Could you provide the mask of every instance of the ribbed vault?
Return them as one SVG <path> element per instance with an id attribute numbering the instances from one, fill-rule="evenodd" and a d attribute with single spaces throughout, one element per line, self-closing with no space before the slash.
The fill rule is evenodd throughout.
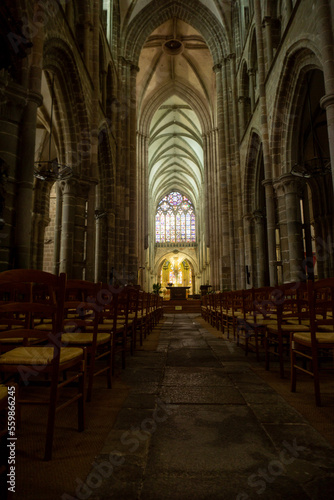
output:
<path id="1" fill-rule="evenodd" d="M 204 178 L 203 134 L 212 128 L 214 121 L 215 81 L 212 69 L 213 61 L 208 47 L 202 35 L 188 24 L 175 17 L 164 23 L 151 33 L 144 44 L 139 61 L 139 70 L 137 78 L 138 129 L 149 137 L 148 156 L 148 180 L 152 203 L 155 208 L 162 197 L 172 190 L 178 190 L 191 199 L 195 207 L 198 203 Z"/>
<path id="2" fill-rule="evenodd" d="M 156 112 L 151 122 L 149 150 L 149 184 L 155 206 L 163 196 L 173 189 L 179 189 L 196 203 L 198 199 L 203 178 L 203 156 L 202 141 L 199 121 L 194 112 L 186 103 L 179 98 L 173 96 L 164 103 Z"/>

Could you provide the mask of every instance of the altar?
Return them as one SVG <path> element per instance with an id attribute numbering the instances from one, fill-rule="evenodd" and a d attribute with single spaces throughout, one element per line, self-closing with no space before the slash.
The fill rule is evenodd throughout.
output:
<path id="1" fill-rule="evenodd" d="M 190 288 L 190 286 L 186 287 L 167 287 L 168 290 L 170 290 L 170 300 L 186 300 L 186 290 Z"/>

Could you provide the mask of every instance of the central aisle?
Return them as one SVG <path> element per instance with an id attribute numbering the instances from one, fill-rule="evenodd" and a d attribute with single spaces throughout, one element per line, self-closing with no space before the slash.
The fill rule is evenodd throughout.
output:
<path id="1" fill-rule="evenodd" d="M 215 337 L 202 327 L 189 315 L 166 316 L 162 329 L 158 349 L 154 351 L 138 351 L 130 360 L 121 378 L 131 387 L 131 391 L 103 448 L 86 483 L 91 485 L 90 499 L 193 500 L 293 499 L 297 500 L 329 498 L 334 490 L 334 461 L 332 448 L 311 426 L 272 389 L 251 370 L 243 351 L 230 342 Z"/>

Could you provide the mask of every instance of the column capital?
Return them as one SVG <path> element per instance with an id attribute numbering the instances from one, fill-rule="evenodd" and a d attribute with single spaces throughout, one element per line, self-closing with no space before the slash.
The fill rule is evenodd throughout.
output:
<path id="1" fill-rule="evenodd" d="M 36 91 L 28 90 L 27 99 L 29 101 L 34 103 L 39 107 L 42 105 L 43 101 L 43 97 L 41 93 Z"/>
<path id="2" fill-rule="evenodd" d="M 323 96 L 320 101 L 320 106 L 324 109 L 325 109 L 330 106 L 334 104 L 334 94 L 329 94 L 324 96 Z"/>
<path id="3" fill-rule="evenodd" d="M 244 221 L 249 223 L 253 221 L 253 213 L 249 212 L 250 213 L 247 213 L 243 215 L 243 219 Z"/>
<path id="4" fill-rule="evenodd" d="M 274 182 L 273 186 L 275 190 L 278 197 L 280 197 L 284 195 L 285 191 L 284 192 L 284 187 L 283 183 L 279 180 L 278 180 Z"/>
<path id="5" fill-rule="evenodd" d="M 255 222 L 255 223 L 259 224 L 263 224 L 265 217 L 263 213 L 263 211 L 258 209 L 258 210 L 253 211 L 253 218 Z"/>
<path id="6" fill-rule="evenodd" d="M 289 174 L 283 174 L 278 180 L 278 182 L 282 185 L 285 194 L 296 194 L 301 195 L 305 185 L 305 180 L 288 173 Z"/>
<path id="7" fill-rule="evenodd" d="M 273 186 L 273 182 L 272 179 L 264 179 L 261 184 L 266 188 L 268 187 L 272 187 Z"/>
<path id="8" fill-rule="evenodd" d="M 68 180 L 60 181 L 59 185 L 63 195 L 69 194 L 70 195 L 75 195 L 77 191 L 77 181 L 74 179 L 70 179 Z"/>

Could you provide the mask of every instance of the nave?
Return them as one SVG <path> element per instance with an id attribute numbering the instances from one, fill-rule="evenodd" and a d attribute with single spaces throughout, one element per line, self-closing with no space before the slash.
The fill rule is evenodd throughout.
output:
<path id="1" fill-rule="evenodd" d="M 329 498 L 334 485 L 334 463 L 333 450 L 328 441 L 257 374 L 257 364 L 252 352 L 246 357 L 244 351 L 234 343 L 223 339 L 219 333 L 194 315 L 165 315 L 156 349 L 147 344 L 128 359 L 126 368 L 108 393 L 116 400 L 121 392 L 116 389 L 121 386 L 129 389 L 114 420 L 114 409 L 110 408 L 110 430 L 99 452 L 91 457 L 91 450 L 85 450 L 93 466 L 86 475 L 72 476 L 67 470 L 67 482 L 58 472 L 61 468 L 61 450 L 55 448 L 55 457 L 50 464 L 39 461 L 33 477 L 28 477 L 20 483 L 26 499 L 45 500 L 45 492 L 41 485 L 48 481 L 47 474 L 51 474 L 48 499 L 64 499 L 89 498 L 93 500 L 121 499 L 154 500 L 221 499 L 227 500 L 266 499 L 312 499 Z M 297 389 L 314 406 L 312 387 L 307 378 L 307 384 Z M 320 409 L 332 413 L 332 407 Z M 310 394 L 305 393 L 305 386 L 310 388 Z M 92 411 L 93 402 L 86 406 Z"/>

